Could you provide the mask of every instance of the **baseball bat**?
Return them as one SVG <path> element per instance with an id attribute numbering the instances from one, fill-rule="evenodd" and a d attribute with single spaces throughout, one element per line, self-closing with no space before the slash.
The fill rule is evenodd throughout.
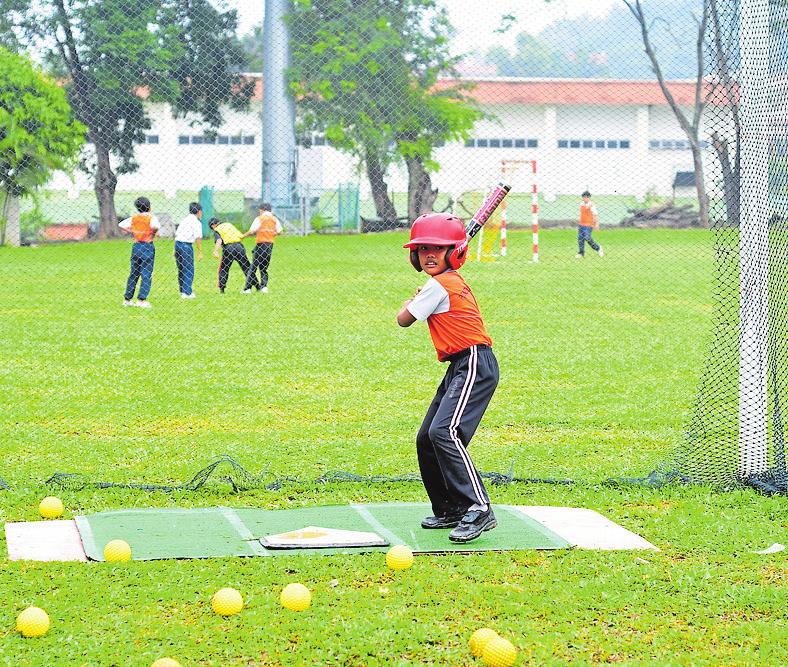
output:
<path id="1" fill-rule="evenodd" d="M 489 219 L 500 204 L 510 191 L 511 186 L 499 182 L 497 186 L 491 191 L 479 209 L 466 226 L 467 241 L 473 238 Z"/>

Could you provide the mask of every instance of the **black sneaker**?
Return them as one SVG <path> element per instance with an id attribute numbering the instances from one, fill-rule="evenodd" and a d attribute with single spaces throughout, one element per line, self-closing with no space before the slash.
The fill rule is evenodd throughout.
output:
<path id="1" fill-rule="evenodd" d="M 494 514 L 491 508 L 485 511 L 477 510 L 471 510 L 466 513 L 458 525 L 450 532 L 449 539 L 454 542 L 463 543 L 471 541 L 477 538 L 485 531 L 491 530 L 497 526 L 497 522 Z"/>
<path id="2" fill-rule="evenodd" d="M 421 527 L 425 529 L 436 529 L 453 528 L 459 525 L 465 513 L 463 512 L 459 512 L 455 514 L 450 514 L 443 516 L 432 516 L 424 518 L 421 523 Z"/>

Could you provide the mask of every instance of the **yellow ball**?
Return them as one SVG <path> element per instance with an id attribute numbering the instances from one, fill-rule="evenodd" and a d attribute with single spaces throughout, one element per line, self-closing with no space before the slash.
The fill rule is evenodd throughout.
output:
<path id="1" fill-rule="evenodd" d="M 38 607 L 31 606 L 22 611 L 17 617 L 16 628 L 24 637 L 39 637 L 45 635 L 50 626 L 50 621 L 46 612 Z"/>
<path id="2" fill-rule="evenodd" d="M 477 657 L 481 656 L 484 648 L 490 640 L 491 640 L 499 636 L 494 630 L 488 628 L 479 628 L 471 636 L 469 642 L 470 649 L 473 656 Z"/>
<path id="3" fill-rule="evenodd" d="M 181 667 L 180 663 L 173 659 L 167 657 L 163 657 L 158 659 L 152 663 L 151 667 Z"/>
<path id="4" fill-rule="evenodd" d="M 517 651 L 513 644 L 507 640 L 501 637 L 495 637 L 486 644 L 482 652 L 482 657 L 485 664 L 489 667 L 511 667 L 515 661 L 517 656 Z"/>
<path id="5" fill-rule="evenodd" d="M 299 583 L 291 583 L 284 587 L 280 596 L 280 601 L 282 606 L 290 610 L 299 612 L 307 609 L 311 603 L 311 593 L 307 587 Z"/>
<path id="6" fill-rule="evenodd" d="M 59 498 L 52 496 L 43 498 L 39 505 L 39 512 L 42 517 L 48 519 L 54 519 L 60 517 L 64 511 L 64 507 L 62 502 Z"/>
<path id="7" fill-rule="evenodd" d="M 237 590 L 228 587 L 219 590 L 212 596 L 212 608 L 215 613 L 225 616 L 233 615 L 241 611 L 243 607 L 243 599 L 241 595 Z"/>
<path id="8" fill-rule="evenodd" d="M 404 570 L 410 568 L 413 564 L 413 552 L 407 545 L 394 545 L 386 554 L 386 563 L 389 568 L 393 570 Z"/>
<path id="9" fill-rule="evenodd" d="M 123 540 L 118 539 L 108 542 L 105 546 L 103 552 L 105 561 L 110 562 L 127 562 L 131 560 L 132 554 L 129 544 Z"/>

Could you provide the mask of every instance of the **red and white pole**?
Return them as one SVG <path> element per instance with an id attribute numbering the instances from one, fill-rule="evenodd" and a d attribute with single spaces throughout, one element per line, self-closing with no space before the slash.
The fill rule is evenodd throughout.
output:
<path id="1" fill-rule="evenodd" d="M 538 205 L 537 172 L 536 160 L 531 161 L 533 179 L 532 184 L 532 230 L 533 248 L 532 261 L 536 263 L 539 261 L 539 247 L 538 234 L 539 228 Z"/>

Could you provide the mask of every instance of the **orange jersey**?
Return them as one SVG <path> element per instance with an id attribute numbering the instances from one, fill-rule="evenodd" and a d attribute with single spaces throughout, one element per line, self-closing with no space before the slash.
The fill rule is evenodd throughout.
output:
<path id="1" fill-rule="evenodd" d="M 155 228 L 151 226 L 152 215 L 149 213 L 139 213 L 131 217 L 131 232 L 136 242 L 152 242 L 155 234 Z"/>
<path id="2" fill-rule="evenodd" d="M 432 278 L 407 308 L 416 319 L 426 319 L 439 361 L 444 361 L 452 355 L 477 344 L 485 344 L 491 346 L 492 342 L 487 332 L 476 300 L 470 288 L 459 273 L 455 271 L 447 271 Z"/>
<path id="3" fill-rule="evenodd" d="M 256 243 L 274 243 L 276 235 L 281 231 L 281 226 L 275 216 L 269 211 L 258 216 L 253 223 L 249 231 L 254 231 Z"/>
<path id="4" fill-rule="evenodd" d="M 588 203 L 583 202 L 580 206 L 580 220 L 579 222 L 580 226 L 591 227 L 595 227 L 595 219 L 597 215 L 597 208 L 590 200 Z"/>

